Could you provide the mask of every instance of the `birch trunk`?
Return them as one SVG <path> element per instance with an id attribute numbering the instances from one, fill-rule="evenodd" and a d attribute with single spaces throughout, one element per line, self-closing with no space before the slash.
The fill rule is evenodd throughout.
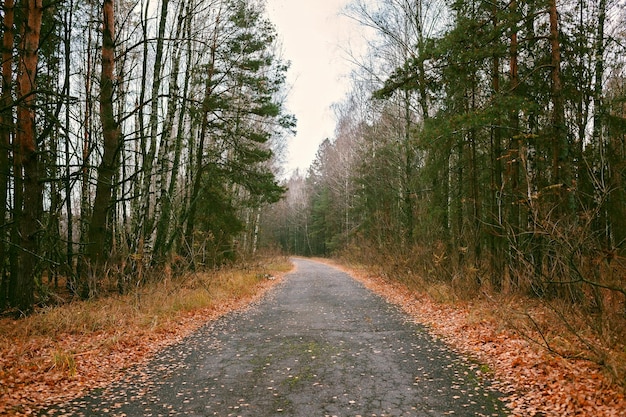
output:
<path id="1" fill-rule="evenodd" d="M 72 200 L 71 196 L 72 192 L 71 170 L 70 141 L 70 130 L 71 120 L 70 115 L 71 101 L 70 90 L 71 68 L 71 40 L 72 36 L 73 6 L 73 0 L 70 0 L 69 4 L 64 16 L 64 51 L 65 55 L 64 70 L 64 90 L 66 91 L 65 104 L 65 146 L 64 150 L 65 154 L 65 193 L 66 215 L 67 226 L 66 243 L 66 273 L 68 277 L 74 276 L 73 261 L 74 256 L 73 227 L 73 217 Z"/>
<path id="2" fill-rule="evenodd" d="M 173 151 L 180 139 L 171 140 L 174 122 L 178 110 L 179 96 L 179 78 L 182 49 L 178 43 L 185 25 L 184 6 L 182 2 L 178 14 L 178 21 L 174 38 L 172 64 L 168 90 L 168 99 L 165 122 L 162 133 L 157 161 L 159 168 L 157 183 L 158 196 L 155 209 L 159 215 L 155 215 L 156 227 L 156 234 L 153 252 L 160 261 L 168 254 L 164 247 L 170 228 L 172 201 L 173 195 L 169 193 L 168 178 L 170 183 L 175 181 L 173 162 L 170 159 Z"/>
<path id="3" fill-rule="evenodd" d="M 179 176 L 183 146 L 183 142 L 188 111 L 188 95 L 190 87 L 190 82 L 192 70 L 192 15 L 191 11 L 194 6 L 194 1 L 188 1 L 185 16 L 185 23 L 184 32 L 187 40 L 186 45 L 186 70 L 182 96 L 182 100 L 178 115 L 178 124 L 174 149 L 174 156 L 167 195 L 171 198 L 165 201 L 168 213 L 164 220 L 169 221 L 174 211 L 173 202 L 173 198 L 177 193 L 178 176 Z M 165 245 L 162 251 L 167 252 L 171 251 L 175 243 L 181 235 L 181 231 L 183 224 L 182 219 L 175 219 L 170 233 L 166 231 L 167 237 Z M 163 228 L 169 228 L 169 225 L 163 225 Z M 193 138 L 193 132 L 188 135 Z"/>
<path id="4" fill-rule="evenodd" d="M 140 231 L 144 244 L 150 245 L 151 238 L 155 221 L 152 203 L 153 173 L 154 161 L 157 150 L 157 140 L 159 124 L 159 95 L 162 81 L 161 77 L 165 36 L 165 29 L 167 21 L 168 8 L 169 0 L 162 0 L 158 30 L 156 41 L 156 48 L 150 101 L 151 105 L 149 123 L 149 137 L 148 150 L 143 161 L 142 167 L 143 171 L 143 180 L 141 196 L 142 198 L 142 207 L 139 214 L 143 217 L 143 227 Z M 163 140 L 168 140 L 164 136 Z M 164 131 L 161 135 L 165 135 Z"/>
<path id="5" fill-rule="evenodd" d="M 93 140 L 92 136 L 93 132 L 93 84 L 92 86 L 93 62 L 92 52 L 93 38 L 92 28 L 90 24 L 87 31 L 85 82 L 84 88 L 85 100 L 83 130 L 82 157 L 80 207 L 80 256 L 77 266 L 76 276 L 79 278 L 83 276 L 84 272 L 86 249 L 89 243 L 89 221 L 91 214 L 91 202 L 90 187 L 92 174 L 91 165 L 91 152 Z M 72 290 L 77 291 L 80 284 L 77 282 L 71 282 Z M 95 20 L 93 8 L 90 8 L 89 15 L 91 20 Z"/>

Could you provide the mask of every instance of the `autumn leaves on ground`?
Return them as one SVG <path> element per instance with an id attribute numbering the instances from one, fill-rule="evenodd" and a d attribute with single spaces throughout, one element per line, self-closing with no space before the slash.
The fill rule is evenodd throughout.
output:
<path id="1" fill-rule="evenodd" d="M 412 289 L 416 283 L 407 285 L 385 275 L 357 265 L 346 270 L 370 289 L 396 304 L 417 321 L 427 326 L 431 332 L 459 352 L 477 361 L 482 372 L 495 379 L 494 384 L 505 395 L 504 399 L 512 415 L 521 417 L 530 416 L 623 416 L 626 409 L 623 386 L 624 381 L 617 380 L 616 374 L 620 374 L 626 364 L 626 350 L 605 351 L 606 363 L 602 366 L 589 359 L 590 347 L 583 344 L 587 334 L 574 335 L 566 316 L 558 320 L 553 318 L 554 312 L 536 300 L 520 297 L 493 296 L 486 293 L 472 301 L 456 296 L 452 288 L 438 284 L 424 287 L 422 291 Z"/>
<path id="2" fill-rule="evenodd" d="M 158 284 L 145 286 L 128 295 L 113 295 L 90 301 L 76 301 L 55 307 L 45 308 L 26 318 L 15 320 L 7 318 L 0 319 L 0 415 L 29 415 L 42 406 L 71 399 L 91 389 L 101 387 L 117 378 L 130 367 L 145 361 L 166 346 L 178 341 L 207 322 L 237 308 L 241 308 L 259 297 L 293 267 L 285 258 L 273 258 L 242 268 L 223 269 L 215 272 L 190 273 L 178 278 L 159 280 Z"/>
<path id="3" fill-rule="evenodd" d="M 136 365 L 143 363 L 164 347 L 180 340 L 206 322 L 234 309 L 241 308 L 263 294 L 292 267 L 285 258 L 271 258 L 249 266 L 168 279 L 125 296 L 113 295 L 90 301 L 71 302 L 55 307 L 46 308 L 27 318 L 16 321 L 8 318 L 0 319 L 0 415 L 29 415 L 42 406 L 64 401 L 111 382 Z M 495 379 L 499 389 L 506 394 L 507 405 L 515 416 L 561 416 L 565 415 L 602 416 L 623 415 L 626 405 L 620 384 L 598 365 L 588 360 L 574 358 L 586 354 L 579 341 L 567 339 L 565 331 L 558 342 L 560 350 L 567 347 L 571 357 L 567 359 L 534 342 L 544 337 L 555 343 L 559 324 L 542 322 L 534 330 L 515 317 L 519 301 L 528 304 L 529 300 L 490 299 L 487 295 L 480 301 L 470 303 L 442 295 L 443 289 L 433 287 L 420 292 L 359 266 L 354 266 L 349 272 L 369 288 L 402 307 L 406 312 L 460 352 L 478 361 L 482 372 Z M 530 308 L 535 318 L 548 314 L 539 304 Z M 613 352 L 611 361 L 620 361 L 619 352 Z M 539 328 L 549 330 L 540 333 Z"/>

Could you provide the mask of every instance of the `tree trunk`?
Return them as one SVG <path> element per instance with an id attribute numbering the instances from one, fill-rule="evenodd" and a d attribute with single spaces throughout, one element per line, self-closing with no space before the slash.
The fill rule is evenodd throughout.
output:
<path id="1" fill-rule="evenodd" d="M 217 13 L 214 33 L 211 46 L 209 66 L 207 72 L 207 77 L 205 83 L 205 93 L 201 110 L 202 124 L 199 138 L 199 142 L 196 151 L 196 157 L 190 198 L 186 215 L 186 221 L 185 236 L 187 240 L 187 255 L 192 255 L 194 242 L 193 235 L 195 228 L 195 220 L 197 208 L 197 202 L 202 186 L 202 174 L 204 170 L 204 148 L 208 131 L 208 116 L 211 110 L 211 105 L 210 101 L 213 93 L 213 78 L 215 74 L 215 64 L 217 57 L 218 36 L 220 28 L 221 9 Z"/>
<path id="2" fill-rule="evenodd" d="M 509 212 L 506 231 L 509 245 L 508 252 L 509 280 L 515 286 L 519 285 L 517 281 L 514 277 L 516 273 L 517 263 L 517 254 L 518 236 L 522 222 L 521 221 L 521 204 L 522 194 L 520 188 L 520 160 L 521 156 L 520 137 L 520 118 L 518 109 L 514 109 L 510 112 L 509 121 L 511 132 L 511 136 L 508 147 L 509 160 L 507 168 L 508 180 L 510 184 L 508 192 L 510 196 L 506 201 L 509 208 Z M 509 65 L 510 81 L 511 85 L 510 89 L 513 97 L 518 96 L 519 78 L 518 51 L 518 42 L 517 21 L 518 5 L 516 0 L 513 0 L 510 4 L 510 12 L 515 21 L 511 28 L 509 54 L 510 54 Z"/>
<path id="3" fill-rule="evenodd" d="M 143 161 L 142 168 L 144 172 L 143 176 L 142 193 L 142 208 L 140 214 L 144 218 L 142 223 L 143 227 L 140 233 L 143 238 L 144 244 L 149 244 L 154 227 L 155 221 L 152 204 L 151 191 L 153 184 L 153 171 L 154 161 L 157 150 L 157 138 L 159 123 L 158 112 L 159 114 L 159 94 L 162 82 L 161 78 L 165 32 L 165 28 L 167 20 L 168 8 L 169 0 L 161 0 L 161 9 L 156 44 L 155 60 L 153 70 L 153 76 L 151 94 L 151 105 L 149 123 L 149 149 Z M 165 136 L 165 131 L 162 131 L 162 142 L 170 139 Z"/>
<path id="4" fill-rule="evenodd" d="M 190 87 L 190 83 L 192 68 L 191 61 L 192 57 L 191 53 L 192 47 L 191 37 L 192 33 L 192 27 L 191 23 L 192 17 L 191 11 L 194 3 L 190 1 L 187 4 L 184 32 L 187 40 L 186 45 L 186 73 L 182 95 L 182 102 L 179 110 L 178 119 L 178 124 L 174 149 L 174 158 L 172 164 L 172 171 L 168 188 L 167 195 L 172 197 L 166 202 L 168 211 L 172 212 L 172 198 L 176 193 L 180 168 L 180 163 L 182 155 L 184 134 L 188 109 L 188 92 Z M 182 219 L 176 219 L 175 223 L 172 228 L 173 233 L 171 233 L 163 250 L 164 252 L 171 251 L 174 245 L 180 236 L 183 223 Z M 194 137 L 192 132 L 189 137 Z M 170 217 L 169 213 L 166 218 Z"/>
<path id="5" fill-rule="evenodd" d="M 479 144 L 477 144 L 479 132 L 475 128 L 471 128 L 468 133 L 469 137 L 470 152 L 469 157 L 470 191 L 470 195 L 472 206 L 472 218 L 474 263 L 478 265 L 482 256 L 482 214 L 481 206 L 482 198 L 479 189 L 479 171 L 478 150 Z M 478 83 L 476 79 L 472 77 L 470 112 L 475 112 L 478 108 L 476 95 L 477 96 Z"/>
<path id="6" fill-rule="evenodd" d="M 100 115 L 103 133 L 104 143 L 102 160 L 97 171 L 98 176 L 93 211 L 89 226 L 88 258 L 94 267 L 100 267 L 107 257 L 106 245 L 107 231 L 107 221 L 112 205 L 111 197 L 114 186 L 112 182 L 118 163 L 118 154 L 121 144 L 121 136 L 119 128 L 114 115 L 113 100 L 114 64 L 115 55 L 114 32 L 115 27 L 114 6 L 114 0 L 104 0 L 102 11 L 103 22 L 102 45 L 102 67 L 100 83 Z"/>
<path id="7" fill-rule="evenodd" d="M 180 135 L 173 141 L 171 137 L 175 118 L 178 110 L 179 94 L 179 85 L 178 81 L 182 52 L 182 48 L 178 41 L 181 37 L 187 19 L 184 14 L 184 4 L 181 2 L 175 36 L 176 41 L 173 46 L 172 68 L 170 76 L 168 99 L 165 124 L 163 128 L 158 157 L 159 175 L 157 182 L 157 188 L 159 192 L 157 196 L 156 210 L 158 210 L 158 216 L 156 216 L 156 234 L 153 251 L 158 261 L 163 261 L 167 254 L 166 242 L 171 229 L 172 196 L 169 192 L 168 177 L 170 181 L 169 184 L 175 183 L 178 172 L 178 167 L 174 168 L 174 162 L 179 165 L 180 155 L 174 157 L 175 161 L 170 160 L 172 151 L 176 152 L 181 141 Z"/>
<path id="8" fill-rule="evenodd" d="M 489 224 L 493 222 L 494 226 L 489 234 L 491 242 L 491 249 L 492 269 L 491 274 L 493 287 L 499 291 L 502 285 L 502 274 L 504 267 L 504 258 L 502 254 L 504 230 L 502 226 L 504 222 L 503 217 L 503 188 L 502 143 L 502 131 L 501 127 L 502 121 L 499 113 L 495 121 L 496 126 L 492 128 L 491 133 L 492 142 L 491 151 L 492 174 L 491 189 L 491 201 L 492 207 L 491 212 L 492 220 L 487 223 Z M 492 87 L 494 96 L 498 97 L 500 94 L 500 59 L 498 55 L 494 53 L 492 64 Z M 492 18 L 494 30 L 498 29 L 499 24 L 497 4 L 494 4 L 493 9 Z"/>
<path id="9" fill-rule="evenodd" d="M 252 248 L 252 253 L 253 257 L 256 254 L 258 245 L 258 239 L 260 227 L 261 208 L 256 208 L 256 212 L 253 237 Z"/>
<path id="10" fill-rule="evenodd" d="M 604 40 L 604 32 L 606 16 L 606 0 L 600 0 L 598 7 L 598 17 L 594 56 L 595 64 L 594 72 L 595 72 L 593 99 L 593 141 L 592 146 L 596 147 L 598 151 L 600 160 L 600 171 L 598 180 L 600 181 L 601 187 L 607 189 L 609 188 L 617 190 L 614 194 L 623 192 L 622 187 L 616 187 L 612 184 L 606 184 L 607 178 L 612 176 L 611 171 L 610 162 L 612 158 L 608 158 L 606 153 L 607 147 L 606 139 L 603 133 L 603 129 L 605 113 L 603 98 L 604 64 L 604 51 L 605 47 Z M 613 231 L 614 227 L 614 223 L 607 208 L 615 204 L 611 195 L 607 196 L 603 195 L 604 190 L 598 190 L 596 185 L 595 198 L 596 201 L 601 201 L 608 196 L 604 210 L 604 233 L 605 243 L 607 251 L 611 251 L 615 245 L 615 239 Z"/>
<path id="11" fill-rule="evenodd" d="M 430 114 L 427 84 L 427 76 L 424 64 L 424 59 L 420 57 L 417 62 L 418 78 L 419 101 L 422 112 L 422 119 L 425 123 L 430 118 Z M 425 51 L 425 39 L 423 27 L 423 19 L 422 0 L 418 0 L 416 6 L 417 7 L 415 19 L 417 36 L 418 38 L 418 54 L 423 55 Z"/>
<path id="12" fill-rule="evenodd" d="M 5 0 L 3 6 L 4 14 L 2 23 L 3 27 L 2 56 L 2 94 L 0 98 L 0 140 L 0 225 L 0 270 L 0 312 L 6 305 L 9 288 L 9 276 L 5 271 L 5 267 L 8 253 L 6 243 L 7 232 L 5 228 L 9 223 L 7 219 L 7 205 L 8 193 L 10 169 L 9 151 L 11 144 L 11 135 L 13 131 L 13 105 L 12 98 L 14 27 L 14 0 Z"/>
<path id="13" fill-rule="evenodd" d="M 411 95 L 409 91 L 405 91 L 403 99 L 404 113 L 404 134 L 403 149 L 405 154 L 403 178 L 404 186 L 403 204 L 404 218 L 404 229 L 407 247 L 411 248 L 414 242 L 414 230 L 415 226 L 414 209 L 414 193 L 412 185 L 413 180 L 414 152 L 414 148 L 411 143 L 411 127 L 412 125 L 410 103 Z"/>
<path id="14" fill-rule="evenodd" d="M 551 79 L 552 83 L 551 92 L 553 108 L 552 117 L 552 184 L 559 184 L 561 190 L 558 203 L 562 213 L 566 212 L 569 207 L 569 203 L 566 199 L 571 193 L 567 190 L 571 185 L 569 179 L 569 168 L 568 164 L 569 152 L 569 146 L 567 136 L 565 120 L 565 110 L 563 94 L 561 67 L 561 59 L 557 4 L 556 0 L 548 0 L 550 28 L 551 66 Z"/>
<path id="15" fill-rule="evenodd" d="M 93 45 L 92 24 L 87 29 L 86 67 L 84 91 L 85 95 L 82 153 L 81 180 L 80 209 L 80 238 L 79 257 L 76 268 L 76 280 L 72 280 L 70 284 L 71 290 L 75 292 L 79 290 L 79 287 L 84 287 L 84 282 L 77 282 L 85 277 L 85 262 L 89 245 L 89 222 L 92 210 L 91 197 L 91 179 L 92 175 L 91 162 L 91 153 L 93 145 L 93 104 L 92 83 L 93 61 L 92 55 Z M 95 21 L 95 13 L 90 6 L 89 15 L 91 21 Z"/>
<path id="16" fill-rule="evenodd" d="M 137 137 L 137 152 L 135 156 L 136 163 L 135 165 L 140 172 L 136 173 L 133 183 L 133 189 L 134 193 L 131 208 L 133 246 L 131 250 L 138 253 L 141 249 L 137 246 L 143 241 L 142 237 L 143 233 L 145 217 L 143 212 L 144 208 L 144 199 L 148 199 L 149 195 L 142 195 L 144 180 L 141 175 L 150 176 L 146 169 L 142 169 L 144 162 L 148 157 L 149 150 L 147 140 L 148 136 L 146 132 L 144 112 L 144 107 L 146 103 L 146 93 L 148 89 L 146 86 L 148 75 L 148 52 L 149 48 L 148 33 L 148 25 L 150 5 L 150 0 L 146 0 L 145 6 L 142 0 L 141 4 L 143 15 L 141 19 L 141 24 L 143 47 L 141 62 L 142 71 L 139 92 L 139 98 L 137 104 L 138 111 L 135 119 L 137 124 L 135 130 Z"/>
<path id="17" fill-rule="evenodd" d="M 73 259 L 73 219 L 72 200 L 71 196 L 72 190 L 72 182 L 70 178 L 71 174 L 70 139 L 69 135 L 71 124 L 70 112 L 71 98 L 70 94 L 71 66 L 71 44 L 72 32 L 73 10 L 73 0 L 71 0 L 65 13 L 64 24 L 64 36 L 65 68 L 64 91 L 66 91 L 65 128 L 65 192 L 66 213 L 67 217 L 66 268 L 66 273 L 69 279 L 74 276 Z"/>
<path id="18" fill-rule="evenodd" d="M 18 224 L 20 236 L 20 252 L 18 256 L 17 285 L 15 304 L 24 314 L 32 310 L 34 303 L 34 294 L 36 267 L 39 251 L 38 240 L 41 229 L 41 217 L 43 210 L 43 189 L 40 182 L 39 173 L 39 159 L 35 120 L 36 90 L 35 84 L 38 59 L 38 51 L 43 12 L 43 0 L 28 0 L 26 6 L 21 55 L 17 81 L 18 95 L 20 102 L 17 107 L 16 156 L 15 166 L 24 174 L 20 181 L 16 181 L 16 187 L 23 187 L 23 207 L 17 206 L 13 207 L 17 212 L 21 211 Z"/>

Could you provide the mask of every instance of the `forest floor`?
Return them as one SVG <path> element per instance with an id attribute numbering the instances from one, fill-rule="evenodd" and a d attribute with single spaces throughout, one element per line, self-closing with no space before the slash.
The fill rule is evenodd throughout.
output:
<path id="1" fill-rule="evenodd" d="M 495 379 L 497 388 L 505 394 L 505 403 L 514 416 L 540 416 L 544 417 L 579 416 L 609 417 L 616 416 L 626 416 L 626 401 L 623 388 L 598 365 L 588 360 L 566 358 L 553 354 L 512 327 L 504 311 L 506 306 L 495 305 L 494 300 L 467 302 L 460 301 L 436 302 L 431 295 L 411 290 L 405 285 L 393 280 L 383 278 L 361 266 L 353 266 L 326 260 L 330 264 L 340 268 L 362 282 L 366 287 L 382 296 L 392 303 L 398 305 L 416 321 L 428 327 L 433 335 L 442 339 L 456 351 L 481 363 L 483 370 Z M 542 335 L 535 334 L 539 341 Z"/>
<path id="2" fill-rule="evenodd" d="M 235 310 L 240 309 L 259 299 L 283 277 L 292 267 L 285 257 L 263 261 L 245 270 L 229 269 L 208 273 L 192 274 L 181 279 L 166 280 L 128 295 L 113 295 L 90 301 L 74 301 L 54 307 L 43 308 L 27 318 L 18 319 L 0 318 L 0 416 L 19 416 L 34 415 L 43 407 L 61 403 L 77 397 L 92 389 L 103 387 L 122 377 L 129 368 L 145 363 L 161 350 L 183 339 L 208 322 Z"/>

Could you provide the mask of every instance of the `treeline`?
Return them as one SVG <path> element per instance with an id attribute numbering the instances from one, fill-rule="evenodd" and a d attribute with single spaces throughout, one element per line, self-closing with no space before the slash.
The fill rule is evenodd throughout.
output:
<path id="1" fill-rule="evenodd" d="M 258 214 L 265 205 L 277 201 L 285 191 L 274 176 L 284 136 L 296 123 L 281 107 L 287 65 L 279 58 L 274 27 L 264 16 L 263 3 L 252 0 L 80 0 L 5 0 L 1 2 L 2 86 L 0 113 L 0 215 L 2 222 L 0 241 L 0 309 L 28 313 L 49 294 L 44 283 L 61 278 L 71 291 L 82 297 L 93 297 L 107 284 L 116 285 L 121 293 L 157 275 L 145 272 L 151 269 L 199 268 L 218 264 L 238 252 L 252 253 L 256 248 Z"/>
<path id="2" fill-rule="evenodd" d="M 338 126 L 335 137 L 323 143 L 307 175 L 297 174 L 289 180 L 287 198 L 275 207 L 273 235 L 287 251 L 309 255 L 347 254 L 408 279 L 448 283 L 469 296 L 485 289 L 562 300 L 584 306 L 587 313 L 626 312 L 625 252 L 626 232 L 626 51 L 623 3 L 609 0 L 445 1 L 433 0 L 383 0 L 374 4 L 356 0 L 347 12 L 375 34 L 367 55 L 352 57 L 362 66 L 355 73 L 352 93 L 337 109 Z"/>

